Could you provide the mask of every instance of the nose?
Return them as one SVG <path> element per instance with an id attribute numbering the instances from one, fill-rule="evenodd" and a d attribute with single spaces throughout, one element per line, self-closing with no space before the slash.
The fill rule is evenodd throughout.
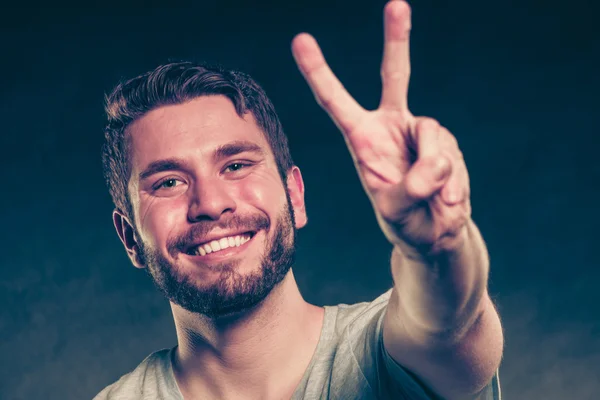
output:
<path id="1" fill-rule="evenodd" d="M 203 180 L 203 182 L 197 182 L 194 186 L 193 194 L 190 199 L 190 203 L 188 211 L 188 221 L 195 222 L 203 220 L 211 220 L 215 221 L 220 219 L 221 215 L 227 212 L 234 212 L 236 208 L 236 200 L 230 195 L 223 183 L 216 180 Z"/>

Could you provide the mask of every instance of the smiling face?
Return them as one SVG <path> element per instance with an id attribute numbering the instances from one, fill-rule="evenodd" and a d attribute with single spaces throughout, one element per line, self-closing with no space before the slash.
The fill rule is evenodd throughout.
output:
<path id="1" fill-rule="evenodd" d="M 276 284 L 284 278 L 293 262 L 295 229 L 304 226 L 306 219 L 304 207 L 302 178 L 296 166 L 291 169 L 284 187 L 270 145 L 250 113 L 241 118 L 228 98 L 222 96 L 204 96 L 182 104 L 164 106 L 147 113 L 129 127 L 131 167 L 129 190 L 134 213 L 133 222 L 117 211 L 114 216 L 115 226 L 134 264 L 139 267 L 147 267 L 156 284 L 170 300 L 186 309 L 213 317 L 228 315 L 248 309 L 262 301 Z"/>

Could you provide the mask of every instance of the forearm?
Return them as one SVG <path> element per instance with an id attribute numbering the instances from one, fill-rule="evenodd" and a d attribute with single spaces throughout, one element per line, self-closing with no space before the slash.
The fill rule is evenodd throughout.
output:
<path id="1" fill-rule="evenodd" d="M 479 231 L 472 222 L 465 227 L 464 235 L 455 251 L 441 251 L 434 256 L 423 258 L 407 249 L 402 253 L 396 248 L 392 257 L 392 268 L 395 284 L 384 324 L 384 345 L 396 361 L 419 376 L 424 383 L 445 399 L 466 399 L 477 398 L 477 394 L 489 383 L 498 367 L 502 356 L 503 338 L 499 317 L 487 293 L 487 282 L 489 263 L 486 249 Z M 448 244 L 451 248 L 457 242 Z"/>
<path id="2" fill-rule="evenodd" d="M 473 222 L 469 221 L 464 227 L 460 235 L 448 241 L 443 249 L 438 249 L 425 257 L 407 247 L 394 247 L 391 264 L 398 303 L 399 316 L 404 322 L 405 328 L 425 338 L 455 341 L 461 338 L 484 310 L 487 297 L 487 282 L 489 267 L 487 251 L 479 231 Z"/>

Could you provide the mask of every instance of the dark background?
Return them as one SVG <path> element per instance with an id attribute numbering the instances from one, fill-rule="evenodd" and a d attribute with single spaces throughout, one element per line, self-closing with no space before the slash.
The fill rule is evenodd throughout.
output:
<path id="1" fill-rule="evenodd" d="M 170 59 L 208 60 L 250 72 L 265 88 L 279 112 L 306 183 L 309 224 L 300 233 L 296 275 L 306 300 L 319 304 L 351 303 L 373 299 L 391 285 L 388 261 L 389 249 L 360 185 L 341 135 L 316 103 L 295 66 L 289 48 L 293 35 L 304 30 L 316 35 L 328 61 L 350 92 L 367 108 L 377 107 L 380 91 L 379 70 L 382 48 L 382 1 L 197 2 L 182 3 L 150 2 L 103 2 L 103 6 L 23 3 L 2 9 L 0 125 L 1 184 L 0 283 L 0 399 L 91 399 L 99 390 L 136 366 L 149 352 L 176 344 L 170 309 L 144 274 L 131 266 L 111 225 L 112 204 L 102 179 L 99 152 L 104 121 L 103 96 L 120 78 L 134 76 Z M 501 371 L 504 399 L 600 399 L 600 271 L 596 249 L 599 223 L 598 105 L 598 6 L 578 0 L 569 2 L 528 0 L 503 2 L 413 0 L 411 108 L 415 114 L 436 117 L 455 134 L 465 155 L 472 182 L 473 216 L 488 243 L 492 266 L 489 289 L 503 317 L 507 345 Z"/>

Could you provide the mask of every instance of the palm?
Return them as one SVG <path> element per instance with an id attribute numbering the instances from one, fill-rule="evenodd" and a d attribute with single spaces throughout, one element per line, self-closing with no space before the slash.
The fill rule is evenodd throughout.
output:
<path id="1" fill-rule="evenodd" d="M 388 185 L 400 182 L 414 161 L 415 155 L 411 150 L 408 137 L 398 122 L 402 118 L 397 113 L 378 110 L 367 113 L 356 127 L 353 132 L 349 132 L 349 136 L 354 137 L 351 146 L 360 176 L 365 188 L 369 193 L 383 189 Z"/>
<path id="2" fill-rule="evenodd" d="M 298 65 L 322 107 L 327 111 L 343 133 L 354 160 L 361 181 L 372 203 L 381 226 L 387 238 L 395 245 L 408 244 L 414 248 L 430 251 L 447 237 L 456 236 L 470 217 L 468 174 L 454 137 L 434 120 L 414 117 L 408 109 L 407 94 L 410 71 L 408 36 L 410 29 L 410 9 L 404 1 L 392 0 L 386 7 L 384 56 L 382 64 L 383 91 L 379 109 L 372 111 L 365 110 L 350 96 L 328 67 L 315 40 L 307 34 L 298 35 L 294 40 L 293 51 Z"/>

